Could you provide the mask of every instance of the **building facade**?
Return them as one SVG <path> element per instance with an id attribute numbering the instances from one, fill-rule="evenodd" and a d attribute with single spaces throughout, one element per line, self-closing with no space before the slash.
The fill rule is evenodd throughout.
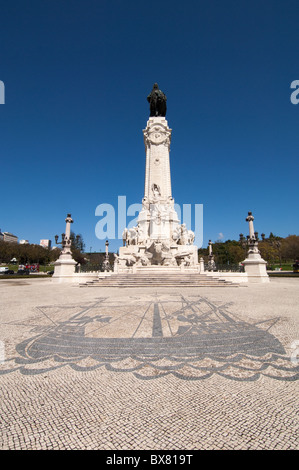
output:
<path id="1" fill-rule="evenodd" d="M 18 243 L 18 237 L 13 234 L 9 232 L 3 232 L 3 237 L 4 235 L 3 241 L 13 243 Z"/>

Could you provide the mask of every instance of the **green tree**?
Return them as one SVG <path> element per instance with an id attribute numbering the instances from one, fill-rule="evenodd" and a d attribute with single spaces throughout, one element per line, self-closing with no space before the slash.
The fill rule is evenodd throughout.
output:
<path id="1" fill-rule="evenodd" d="M 238 264 L 242 261 L 244 260 L 244 251 L 243 249 L 238 242 L 232 240 L 230 244 L 228 244 L 228 254 L 229 260 L 231 264 Z"/>
<path id="2" fill-rule="evenodd" d="M 77 235 L 73 232 L 71 232 L 70 237 L 72 244 L 72 248 L 81 252 L 84 252 L 85 248 L 85 244 L 83 238 L 81 234 L 77 234 Z"/>
<path id="3" fill-rule="evenodd" d="M 86 263 L 86 258 L 85 260 L 84 252 L 85 246 L 83 238 L 81 234 L 75 234 L 75 233 L 71 231 L 70 238 L 72 243 L 71 245 L 71 249 L 73 257 L 76 262 L 81 264 L 81 265 Z"/>
<path id="4" fill-rule="evenodd" d="M 283 240 L 282 239 L 282 244 L 281 249 L 283 258 L 285 258 L 285 260 L 295 260 L 299 259 L 299 236 L 295 235 L 290 235 Z"/>
<path id="5" fill-rule="evenodd" d="M 18 264 L 33 264 L 37 263 L 42 264 L 47 264 L 51 261 L 55 261 L 59 255 L 59 250 L 50 250 L 43 247 L 39 245 L 31 244 L 20 244 L 4 242 L 0 242 L 0 261 L 3 263 L 9 263 L 12 258 L 16 258 Z"/>
<path id="6" fill-rule="evenodd" d="M 272 244 L 267 240 L 266 240 L 259 243 L 258 248 L 260 252 L 262 258 L 270 265 L 274 264 L 279 261 L 279 255 L 278 248 Z"/>

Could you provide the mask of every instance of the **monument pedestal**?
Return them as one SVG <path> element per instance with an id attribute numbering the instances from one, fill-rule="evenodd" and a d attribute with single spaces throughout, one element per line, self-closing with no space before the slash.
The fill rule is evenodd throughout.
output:
<path id="1" fill-rule="evenodd" d="M 64 280 L 69 280 L 70 276 L 71 278 L 75 272 L 76 262 L 70 255 L 61 255 L 61 256 L 54 264 L 54 273 L 52 277 L 55 281 L 56 277 L 61 282 Z"/>
<path id="2" fill-rule="evenodd" d="M 266 261 L 262 259 L 259 254 L 259 258 L 255 255 L 251 257 L 251 255 L 247 255 L 249 256 L 244 260 L 242 264 L 243 264 L 248 277 L 248 281 L 250 282 L 263 283 L 270 282 L 270 280 L 266 270 L 266 265 L 267 265 Z"/>

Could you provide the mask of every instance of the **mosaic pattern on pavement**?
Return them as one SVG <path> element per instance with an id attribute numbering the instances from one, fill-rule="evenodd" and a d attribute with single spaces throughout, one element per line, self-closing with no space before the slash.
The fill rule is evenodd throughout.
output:
<path id="1" fill-rule="evenodd" d="M 90 371 L 103 367 L 110 371 L 134 374 L 138 379 L 149 380 L 171 374 L 179 379 L 188 380 L 200 380 L 208 378 L 215 374 L 236 381 L 253 381 L 263 376 L 286 381 L 298 380 L 298 368 L 290 359 L 281 343 L 271 332 L 272 327 L 281 320 L 278 316 L 263 322 L 252 323 L 243 321 L 244 315 L 237 316 L 231 309 L 232 302 L 212 301 L 205 296 L 163 295 L 143 295 L 126 298 L 126 303 L 120 298 L 114 299 L 102 297 L 89 302 L 62 305 L 38 306 L 27 324 L 32 325 L 30 336 L 16 346 L 16 354 L 0 365 L 0 374 L 8 374 L 17 370 L 26 375 L 42 374 L 48 371 L 68 366 L 77 371 Z"/>

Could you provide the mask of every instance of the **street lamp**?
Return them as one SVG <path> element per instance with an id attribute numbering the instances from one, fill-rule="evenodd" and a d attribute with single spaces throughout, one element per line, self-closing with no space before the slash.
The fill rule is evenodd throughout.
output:
<path id="1" fill-rule="evenodd" d="M 73 222 L 73 219 L 71 218 L 71 214 L 67 214 L 67 218 L 65 219 L 66 225 L 66 229 L 65 233 L 62 233 L 61 236 L 62 239 L 61 242 L 58 242 L 58 235 L 55 235 L 55 240 L 56 244 L 61 244 L 62 246 L 62 254 L 67 254 L 71 253 L 71 236 L 70 238 L 71 231 L 70 227 Z"/>
<path id="2" fill-rule="evenodd" d="M 109 244 L 108 240 L 106 240 L 105 245 L 105 258 L 103 262 L 103 270 L 106 272 L 111 270 L 111 268 L 109 260 L 109 252 L 108 250 Z"/>
<path id="3" fill-rule="evenodd" d="M 71 218 L 71 214 L 67 214 L 65 221 L 66 225 L 65 233 L 61 233 L 61 242 L 58 241 L 58 235 L 55 235 L 55 240 L 56 244 L 61 244 L 62 248 L 59 258 L 54 264 L 55 268 L 53 278 L 57 277 L 72 276 L 75 270 L 76 261 L 72 257 L 71 247 L 72 243 L 71 236 L 71 223 L 73 223 L 73 219 Z"/>
<path id="4" fill-rule="evenodd" d="M 247 241 L 243 234 L 241 234 L 243 233 L 239 234 L 239 242 L 241 245 L 241 246 L 244 250 L 245 257 L 246 259 L 246 255 Z"/>

